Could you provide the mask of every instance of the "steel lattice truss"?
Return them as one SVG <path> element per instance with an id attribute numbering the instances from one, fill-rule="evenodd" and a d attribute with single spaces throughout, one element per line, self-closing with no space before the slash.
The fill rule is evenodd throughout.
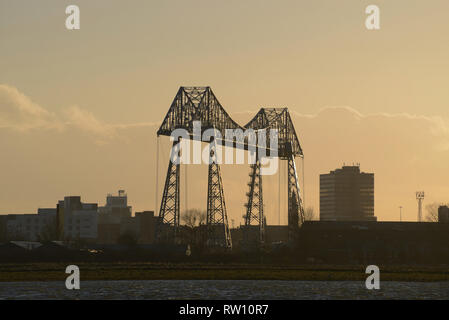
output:
<path id="1" fill-rule="evenodd" d="M 209 164 L 208 180 L 207 215 L 206 219 L 208 236 L 207 245 L 210 247 L 219 247 L 230 250 L 232 246 L 231 234 L 229 228 L 225 201 L 219 165 L 215 161 Z M 215 159 L 214 150 L 211 150 L 213 159 Z"/>
<path id="2" fill-rule="evenodd" d="M 294 158 L 292 155 L 288 161 L 288 211 L 289 241 L 294 242 L 296 237 L 298 228 L 302 225 L 305 219 L 304 215 L 304 211 L 302 201 L 300 194 L 300 190 Z"/>
<path id="3" fill-rule="evenodd" d="M 201 137 L 194 136 L 193 121 L 201 121 L 201 136 L 205 130 L 213 128 L 221 133 L 222 137 L 214 137 L 213 141 L 218 144 L 230 144 L 235 148 L 249 149 L 250 145 L 246 136 L 243 141 L 225 141 L 225 133 L 226 129 L 237 130 L 251 129 L 257 132 L 263 129 L 266 133 L 267 154 L 271 155 L 274 147 L 270 145 L 270 133 L 268 129 L 277 130 L 278 140 L 277 157 L 288 162 L 288 209 L 289 239 L 293 241 L 297 230 L 304 220 L 304 214 L 294 157 L 303 157 L 303 152 L 292 121 L 287 108 L 261 108 L 254 118 L 244 126 L 239 125 L 228 114 L 215 96 L 210 87 L 180 87 L 157 133 L 159 135 L 170 136 L 175 129 L 186 129 L 190 139 L 201 140 Z M 209 232 L 208 243 L 231 249 L 231 238 L 228 225 L 224 196 L 219 167 L 217 163 L 212 163 L 209 167 L 207 211 L 207 221 Z M 158 240 L 164 238 L 164 233 L 175 241 L 179 224 L 179 165 L 173 165 L 170 160 L 159 215 L 159 225 L 157 233 Z M 257 222 L 259 226 L 259 243 L 263 243 L 264 237 L 265 219 L 263 213 L 263 204 L 260 165 L 251 167 L 252 171 L 250 190 L 248 199 L 245 225 L 249 227 L 253 223 Z M 168 225 L 170 232 L 163 232 Z"/>
<path id="4" fill-rule="evenodd" d="M 202 131 L 211 128 L 215 128 L 224 133 L 224 129 L 244 129 L 234 121 L 229 116 L 213 93 L 210 87 L 181 87 L 178 92 L 167 114 L 164 119 L 162 124 L 157 134 L 170 136 L 173 130 L 180 128 L 187 130 L 193 136 L 193 121 L 201 121 Z"/>
<path id="5" fill-rule="evenodd" d="M 169 163 L 160 210 L 159 215 L 159 220 L 156 228 L 156 237 L 158 242 L 177 242 L 177 239 L 180 222 L 180 168 L 180 164 L 174 164 L 171 160 Z M 172 148 L 172 158 L 174 153 L 179 152 L 179 143 L 175 141 Z"/>
<path id="6" fill-rule="evenodd" d="M 291 154 L 302 157 L 303 153 L 287 108 L 261 108 L 254 118 L 245 126 L 241 126 L 234 121 L 225 110 L 215 96 L 210 87 L 181 87 L 175 97 L 168 112 L 165 117 L 162 124 L 157 133 L 159 135 L 163 135 L 170 136 L 175 129 L 185 129 L 190 135 L 190 139 L 200 139 L 193 136 L 193 121 L 201 121 L 202 134 L 207 129 L 214 128 L 221 132 L 222 138 L 215 139 L 218 144 L 225 144 L 225 130 L 230 129 L 234 130 L 238 129 L 245 130 L 245 129 L 262 130 L 274 129 L 278 130 L 278 156 L 285 159 Z M 248 149 L 248 142 L 246 137 L 242 146 L 240 146 L 237 141 L 233 140 L 234 147 Z M 270 149 L 270 139 L 267 135 L 267 148 Z"/>
<path id="7" fill-rule="evenodd" d="M 254 244 L 263 245 L 265 238 L 265 219 L 263 207 L 263 200 L 262 177 L 260 173 L 260 161 L 257 161 L 256 164 L 251 164 L 250 181 L 248 185 L 250 189 L 247 194 L 248 200 L 247 204 L 245 205 L 247 210 L 245 217 L 244 243 L 251 246 Z M 257 230 L 255 230 L 255 226 L 257 226 Z"/>
<path id="8" fill-rule="evenodd" d="M 254 118 L 249 123 L 245 125 L 245 128 L 257 130 L 264 129 L 276 129 L 278 132 L 278 146 L 279 144 L 278 155 L 280 158 L 287 159 L 290 155 L 299 156 L 303 156 L 303 152 L 297 136 L 289 113 L 287 108 L 261 108 Z"/>

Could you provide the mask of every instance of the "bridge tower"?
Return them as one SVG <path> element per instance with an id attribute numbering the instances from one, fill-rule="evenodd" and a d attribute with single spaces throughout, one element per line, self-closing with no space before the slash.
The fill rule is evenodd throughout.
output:
<path id="1" fill-rule="evenodd" d="M 254 118 L 249 123 L 245 125 L 245 128 L 257 130 L 269 129 L 273 130 L 277 130 L 278 140 L 278 146 L 276 156 L 279 160 L 287 162 L 288 186 L 287 184 L 288 204 L 288 239 L 291 244 L 295 243 L 297 234 L 300 227 L 304 221 L 304 211 L 295 160 L 296 157 L 304 157 L 303 152 L 296 134 L 294 126 L 287 108 L 261 108 Z M 264 229 L 263 220 L 259 220 L 259 230 Z M 260 200 L 263 204 L 262 193 L 259 194 Z M 248 205 L 251 203 L 248 200 Z M 269 147 L 270 151 L 273 149 Z"/>
<path id="2" fill-rule="evenodd" d="M 176 153 L 179 157 L 180 146 L 180 142 L 174 141 L 172 147 L 163 194 L 160 207 L 158 222 L 156 228 L 156 241 L 160 243 L 176 243 L 179 241 L 180 211 L 180 163 L 175 164 L 172 160 L 176 157 Z"/>
<path id="3" fill-rule="evenodd" d="M 211 162 L 208 168 L 208 185 L 207 208 L 207 215 L 206 220 L 208 237 L 206 245 L 210 248 L 222 248 L 226 250 L 232 250 L 232 244 L 231 235 L 228 223 L 227 213 L 222 182 L 220 171 L 220 168 L 216 160 L 215 153 L 215 148 L 210 149 Z"/>
<path id="4" fill-rule="evenodd" d="M 288 237 L 290 242 L 296 241 L 296 237 L 299 228 L 305 220 L 304 211 L 300 190 L 297 171 L 294 156 L 291 154 L 287 160 L 288 162 L 288 222 Z"/>
<path id="5" fill-rule="evenodd" d="M 255 164 L 251 164 L 250 181 L 248 184 L 249 188 L 249 192 L 247 193 L 248 201 L 245 205 L 246 207 L 245 223 L 243 236 L 244 246 L 251 247 L 251 248 L 264 246 L 265 238 L 265 219 L 263 207 L 263 200 L 262 177 L 260 171 L 261 167 L 259 158 L 257 159 Z"/>
<path id="6" fill-rule="evenodd" d="M 222 107 L 209 87 L 180 87 L 164 120 L 156 135 L 170 136 L 175 129 L 184 129 L 188 136 L 183 138 L 201 141 L 201 137 L 204 130 L 214 128 L 219 130 L 241 128 L 238 124 L 233 121 Z M 229 228 L 226 207 L 223 188 L 219 165 L 216 160 L 215 147 L 210 150 L 212 160 L 209 165 L 208 175 L 207 220 L 207 247 L 219 247 L 228 250 L 232 248 L 231 232 Z M 169 162 L 165 185 L 160 207 L 158 223 L 156 231 L 156 240 L 160 243 L 175 243 L 179 241 L 180 212 L 180 165 L 172 162 L 173 156 L 179 157 L 180 143 L 175 141 L 172 148 L 172 156 Z M 198 137 L 194 131 L 194 121 L 200 121 L 203 130 Z M 213 143 L 217 143 L 215 137 Z"/>

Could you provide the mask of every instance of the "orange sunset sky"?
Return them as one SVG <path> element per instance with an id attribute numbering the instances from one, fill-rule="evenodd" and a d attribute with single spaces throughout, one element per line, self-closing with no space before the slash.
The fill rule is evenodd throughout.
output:
<path id="1" fill-rule="evenodd" d="M 416 190 L 426 191 L 425 203 L 449 201 L 449 2 L 445 0 L 338 0 L 292 1 L 242 0 L 122 1 L 0 0 L 0 214 L 36 212 L 38 207 L 52 207 L 66 195 L 81 195 L 83 201 L 104 204 L 106 194 L 125 188 L 134 210 L 155 210 L 156 132 L 180 86 L 210 86 L 224 107 L 236 121 L 243 125 L 262 107 L 288 107 L 305 153 L 305 203 L 319 211 L 319 175 L 346 164 L 360 163 L 362 171 L 375 173 L 375 214 L 379 220 L 399 220 L 399 205 L 404 207 L 403 220 L 417 221 Z M 224 166 L 222 170 L 229 220 L 238 225 L 243 219 L 248 166 Z M 182 207 L 206 209 L 207 165 L 191 165 L 187 170 L 187 186 L 182 176 Z M 265 204 L 268 224 L 278 223 L 278 176 L 264 178 Z M 365 28 L 365 9 L 370 3 L 380 6 L 381 30 L 369 31 Z M 71 4 L 79 5 L 81 13 L 81 30 L 65 29 L 65 7 Z M 160 137 L 159 200 L 168 161 L 169 141 Z M 286 223 L 286 199 L 281 204 L 281 225 Z M 284 185 L 280 199 L 286 198 Z"/>

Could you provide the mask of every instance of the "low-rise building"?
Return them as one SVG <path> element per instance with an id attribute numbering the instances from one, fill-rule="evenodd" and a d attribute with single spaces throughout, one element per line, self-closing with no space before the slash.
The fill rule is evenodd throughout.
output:
<path id="1" fill-rule="evenodd" d="M 138 222 L 139 228 L 138 242 L 144 244 L 150 244 L 154 242 L 155 238 L 156 229 L 158 220 L 158 217 L 154 215 L 154 211 L 145 211 L 141 212 L 135 212 L 135 218 Z"/>
<path id="2" fill-rule="evenodd" d="M 127 199 L 127 195 L 124 190 L 119 190 L 117 195 L 108 194 L 106 198 L 106 204 L 103 206 L 98 208 L 99 220 L 99 224 L 114 224 L 121 223 L 122 219 L 130 218 L 132 215 L 132 207 L 128 206 Z"/>
<path id="3" fill-rule="evenodd" d="M 136 243 L 145 244 L 152 244 L 155 238 L 155 234 L 158 218 L 154 216 L 154 211 L 144 211 L 142 212 L 136 212 L 134 217 L 123 217 L 118 223 L 99 223 L 98 228 L 98 243 L 103 244 L 113 244 L 118 243 L 121 236 L 126 236 L 134 239 Z"/>
<path id="4" fill-rule="evenodd" d="M 449 223 L 449 207 L 447 206 L 440 206 L 438 210 L 438 222 L 443 223 Z"/>
<path id="5" fill-rule="evenodd" d="M 56 223 L 56 209 L 38 209 L 38 214 L 8 214 L 3 217 L 3 229 L 6 234 L 5 238 L 9 240 L 34 241 L 38 241 L 46 231 Z"/>
<path id="6" fill-rule="evenodd" d="M 449 263 L 449 224 L 426 222 L 383 222 L 361 221 L 357 222 L 345 221 L 306 221 L 300 229 L 298 237 L 298 255 L 305 260 L 333 264 L 374 264 L 378 265 L 389 264 L 399 265 L 404 264 L 411 264 L 436 265 Z"/>
<path id="7" fill-rule="evenodd" d="M 126 236 L 128 240 L 133 239 L 138 243 L 147 244 L 153 243 L 157 221 L 158 220 L 153 211 L 136 212 L 134 217 L 132 214 L 132 207 L 128 206 L 127 195 L 124 190 L 119 190 L 117 195 L 108 194 L 106 198 L 106 204 L 103 206 L 98 208 L 98 243 L 103 244 L 117 244 L 122 236 Z"/>

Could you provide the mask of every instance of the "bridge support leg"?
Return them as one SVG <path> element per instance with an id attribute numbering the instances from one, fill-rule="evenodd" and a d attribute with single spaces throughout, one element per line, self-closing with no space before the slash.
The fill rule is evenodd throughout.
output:
<path id="1" fill-rule="evenodd" d="M 232 244 L 231 235 L 228 223 L 226 207 L 220 171 L 219 165 L 214 160 L 213 163 L 209 164 L 208 179 L 207 213 L 207 220 L 206 218 L 208 237 L 207 242 L 207 246 L 213 248 L 223 248 L 227 250 L 232 250 Z M 212 156 L 215 151 L 211 151 Z"/>
<path id="2" fill-rule="evenodd" d="M 171 158 L 169 161 L 168 169 L 164 189 L 159 213 L 159 217 L 156 232 L 156 241 L 160 243 L 177 243 L 179 239 L 180 211 L 180 164 L 175 164 L 171 161 L 174 159 L 174 155 L 179 155 L 180 142 L 176 141 L 172 145 Z"/>
<path id="3" fill-rule="evenodd" d="M 288 159 L 288 238 L 290 243 L 295 242 L 299 227 L 301 226 L 304 221 L 304 210 L 301 197 L 296 167 L 293 154 Z"/>
<path id="4" fill-rule="evenodd" d="M 248 184 L 250 189 L 247 194 L 248 198 L 247 204 L 245 205 L 247 209 L 245 217 L 244 242 L 244 246 L 250 248 L 250 247 L 255 248 L 263 246 L 265 239 L 265 219 L 263 207 L 262 177 L 260 173 L 260 162 L 258 158 L 256 163 L 251 165 L 250 180 Z M 257 230 L 255 230 L 256 226 L 253 224 L 257 222 Z"/>

